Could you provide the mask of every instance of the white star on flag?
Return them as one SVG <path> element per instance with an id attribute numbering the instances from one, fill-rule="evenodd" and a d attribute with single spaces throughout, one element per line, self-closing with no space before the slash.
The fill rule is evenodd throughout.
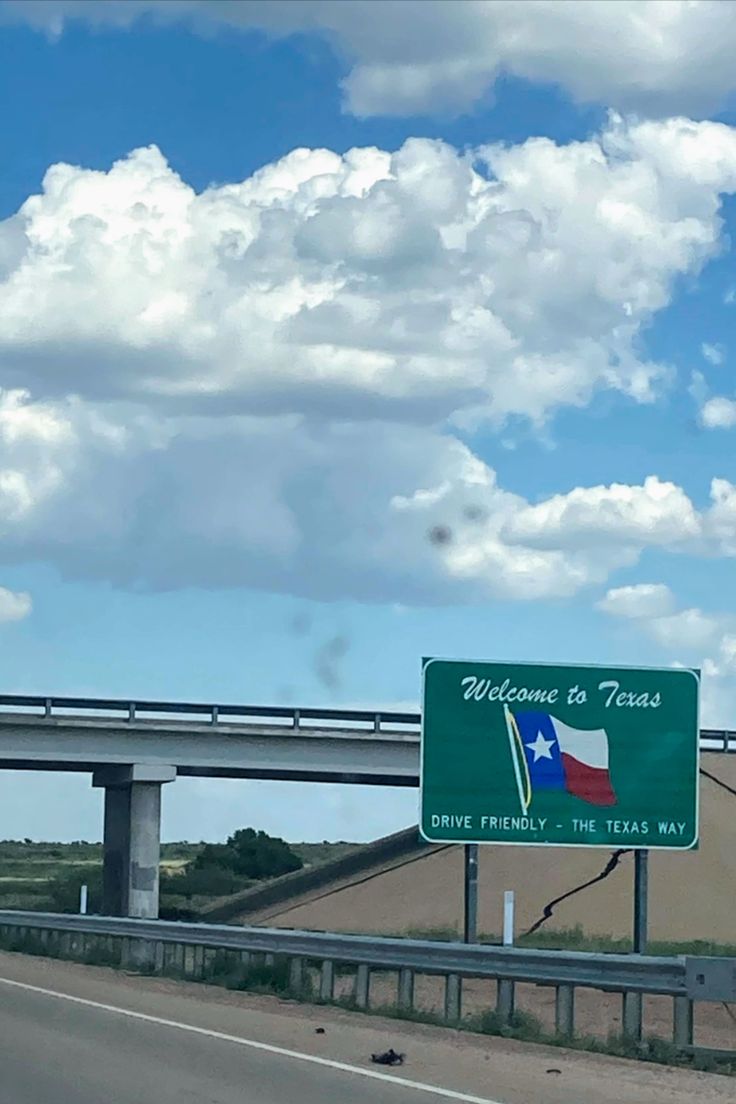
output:
<path id="1" fill-rule="evenodd" d="M 538 732 L 536 739 L 533 743 L 527 743 L 525 746 L 534 752 L 534 762 L 536 763 L 539 759 L 546 758 L 552 760 L 551 749 L 555 741 L 545 739 L 541 732 Z"/>

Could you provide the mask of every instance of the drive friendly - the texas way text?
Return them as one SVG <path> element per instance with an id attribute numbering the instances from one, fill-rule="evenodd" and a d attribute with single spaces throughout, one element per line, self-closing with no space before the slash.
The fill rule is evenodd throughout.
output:
<path id="1" fill-rule="evenodd" d="M 458 829 L 464 831 L 482 830 L 543 832 L 548 823 L 548 818 L 528 816 L 503 816 L 483 815 L 476 817 L 465 814 L 432 814 L 430 820 L 431 827 L 442 829 Z M 638 821 L 592 818 L 572 818 L 570 822 L 573 831 L 582 835 L 589 836 L 601 831 L 608 836 L 615 835 L 627 836 L 637 835 L 648 836 L 653 829 L 661 836 L 684 836 L 688 823 L 666 820 L 659 820 L 654 823 L 654 829 L 646 819 Z"/>

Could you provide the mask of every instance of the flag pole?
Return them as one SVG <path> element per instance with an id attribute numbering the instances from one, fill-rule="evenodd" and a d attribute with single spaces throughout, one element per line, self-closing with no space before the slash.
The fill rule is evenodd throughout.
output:
<path id="1" fill-rule="evenodd" d="M 518 755 L 517 743 L 514 732 L 514 723 L 513 718 L 507 706 L 504 704 L 504 714 L 517 787 L 522 815 L 525 815 L 527 811 L 527 805 L 525 799 Z"/>

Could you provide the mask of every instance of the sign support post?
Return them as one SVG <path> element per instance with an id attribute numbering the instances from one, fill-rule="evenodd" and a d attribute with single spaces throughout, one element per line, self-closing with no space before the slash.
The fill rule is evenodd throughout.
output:
<path id="1" fill-rule="evenodd" d="M 633 928 L 633 949 L 635 954 L 645 954 L 647 949 L 648 923 L 648 850 L 636 850 L 634 854 L 634 905 Z M 642 993 L 628 992 L 623 995 L 623 1007 L 622 1022 L 624 1034 L 628 1037 L 639 1041 L 642 1036 L 643 1002 Z"/>
<path id="2" fill-rule="evenodd" d="M 634 876 L 634 910 L 633 943 L 634 954 L 646 954 L 648 934 L 648 864 L 649 854 L 647 850 L 636 850 L 634 854 L 635 871 Z"/>
<path id="3" fill-rule="evenodd" d="M 478 889 L 478 844 L 466 844 L 464 848 L 464 943 L 473 943 L 477 942 L 477 911 Z"/>

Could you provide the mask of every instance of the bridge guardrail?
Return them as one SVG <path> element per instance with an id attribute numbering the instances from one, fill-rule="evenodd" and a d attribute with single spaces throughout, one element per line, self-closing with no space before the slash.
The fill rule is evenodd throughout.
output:
<path id="1" fill-rule="evenodd" d="M 402 734 L 419 736 L 421 724 L 421 713 L 412 711 L 366 710 L 276 706 L 258 706 L 196 702 L 173 702 L 146 700 L 8 694 L 0 696 L 0 725 L 13 714 L 13 710 L 38 710 L 38 714 L 33 713 L 25 715 L 58 720 L 79 715 L 108 722 L 111 714 L 123 714 L 122 718 L 130 723 L 144 719 L 152 720 L 166 716 L 183 716 L 203 718 L 213 725 L 220 720 L 243 724 L 269 720 L 286 729 L 308 729 L 318 727 L 320 722 L 327 725 L 354 728 L 356 732 L 382 733 L 387 725 L 400 725 Z M 702 729 L 700 733 L 701 749 L 736 753 L 736 730 L 722 729 Z"/>

